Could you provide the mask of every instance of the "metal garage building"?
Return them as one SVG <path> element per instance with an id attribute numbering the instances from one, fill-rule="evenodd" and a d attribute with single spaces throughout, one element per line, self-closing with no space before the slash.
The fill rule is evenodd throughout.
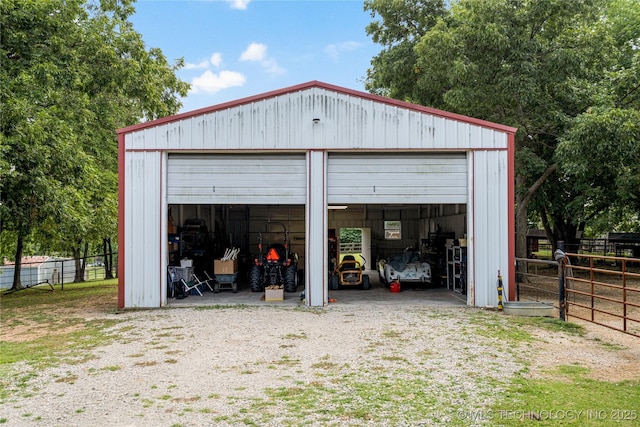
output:
<path id="1" fill-rule="evenodd" d="M 421 212 L 449 206 L 464 210 L 464 232 L 467 242 L 467 304 L 477 306 L 497 306 L 497 272 L 502 274 L 507 294 L 513 295 L 514 261 L 514 128 L 314 81 L 275 91 L 125 128 L 119 130 L 119 296 L 119 307 L 159 307 L 167 304 L 168 229 L 169 207 L 174 206 L 205 206 L 208 215 L 218 206 L 290 207 L 299 213 L 299 237 L 304 263 L 304 282 L 308 306 L 323 306 L 328 302 L 328 237 L 330 205 L 355 205 L 363 207 L 388 206 L 412 207 Z M 420 217 L 421 233 L 434 230 L 435 222 Z"/>

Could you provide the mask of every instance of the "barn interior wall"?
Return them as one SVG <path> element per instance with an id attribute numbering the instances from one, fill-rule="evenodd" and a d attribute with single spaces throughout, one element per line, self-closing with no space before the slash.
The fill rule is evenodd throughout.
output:
<path id="1" fill-rule="evenodd" d="M 290 250 L 298 254 L 300 264 L 304 266 L 305 240 L 305 210 L 304 206 L 251 206 L 249 213 L 249 226 L 247 238 L 249 245 L 249 253 L 257 255 L 258 249 L 258 242 L 260 235 L 264 246 L 274 243 L 284 243 L 284 228 L 275 223 L 281 223 L 285 227 L 287 235 L 286 237 Z"/>

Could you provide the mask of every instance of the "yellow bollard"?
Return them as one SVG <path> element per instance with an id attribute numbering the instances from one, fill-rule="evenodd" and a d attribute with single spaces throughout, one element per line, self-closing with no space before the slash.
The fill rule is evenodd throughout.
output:
<path id="1" fill-rule="evenodd" d="M 498 310 L 503 310 L 503 301 L 502 303 L 503 297 L 503 288 L 502 277 L 500 273 L 500 271 L 498 271 L 498 283 L 497 287 L 498 293 Z"/>

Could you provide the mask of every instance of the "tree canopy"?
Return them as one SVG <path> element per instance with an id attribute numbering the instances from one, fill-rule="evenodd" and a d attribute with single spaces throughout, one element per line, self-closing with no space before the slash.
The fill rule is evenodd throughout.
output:
<path id="1" fill-rule="evenodd" d="M 563 240 L 571 243 L 587 222 L 610 211 L 614 205 L 626 211 L 639 194 L 637 117 L 640 94 L 640 3 L 632 0 L 464 0 L 445 2 L 437 0 L 409 1 L 365 0 L 365 7 L 375 20 L 367 27 L 368 34 L 384 48 L 373 60 L 367 76 L 367 89 L 373 92 L 516 127 L 517 256 L 526 255 L 525 235 L 529 221 L 542 221 L 552 242 Z"/>
<path id="2" fill-rule="evenodd" d="M 147 47 L 128 19 L 134 11 L 133 0 L 103 0 L 99 2 L 80 0 L 3 0 L 0 4 L 0 137 L 0 214 L 3 229 L 15 238 L 16 274 L 13 287 L 20 287 L 19 264 L 25 241 L 35 235 L 46 236 L 50 249 L 76 254 L 88 244 L 115 236 L 117 228 L 117 143 L 115 129 L 145 120 L 173 114 L 181 107 L 180 98 L 186 95 L 188 84 L 178 79 L 174 72 L 182 66 L 182 59 L 171 65 L 159 49 Z"/>

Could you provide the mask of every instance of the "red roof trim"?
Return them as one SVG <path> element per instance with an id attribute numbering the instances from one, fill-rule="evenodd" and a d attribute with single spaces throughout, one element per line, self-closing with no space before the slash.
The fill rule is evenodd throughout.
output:
<path id="1" fill-rule="evenodd" d="M 167 123 L 190 118 L 274 97 L 312 88 L 320 88 L 373 101 L 449 119 L 513 134 L 518 130 L 516 128 L 441 110 L 394 99 L 329 84 L 316 80 L 288 87 L 207 107 L 126 127 L 116 130 L 119 135 L 161 125 Z"/>

